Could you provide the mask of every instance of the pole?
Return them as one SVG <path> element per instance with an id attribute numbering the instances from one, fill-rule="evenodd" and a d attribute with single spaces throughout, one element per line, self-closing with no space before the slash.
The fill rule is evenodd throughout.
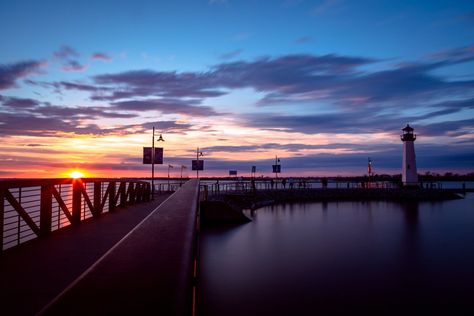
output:
<path id="1" fill-rule="evenodd" d="M 182 184 L 182 179 L 183 167 L 185 166 L 181 165 L 181 169 L 180 180 L 180 187 Z"/>
<path id="2" fill-rule="evenodd" d="M 278 173 L 277 170 L 278 172 L 278 167 L 276 167 L 275 174 L 276 180 L 278 177 Z M 275 165 L 278 166 L 278 159 L 276 154 L 275 159 Z"/>
<path id="3" fill-rule="evenodd" d="M 168 165 L 168 191 L 170 191 L 170 165 Z"/>
<path id="4" fill-rule="evenodd" d="M 154 200 L 155 187 L 154 184 L 154 164 L 155 156 L 154 158 L 155 153 L 154 146 L 154 140 L 155 128 L 153 125 L 152 143 L 152 156 L 151 154 L 152 161 L 152 179 L 151 183 L 152 187 L 152 200 Z"/>
<path id="5" fill-rule="evenodd" d="M 199 147 L 197 147 L 196 155 L 197 159 L 197 167 L 196 169 L 197 179 L 199 179 Z"/>

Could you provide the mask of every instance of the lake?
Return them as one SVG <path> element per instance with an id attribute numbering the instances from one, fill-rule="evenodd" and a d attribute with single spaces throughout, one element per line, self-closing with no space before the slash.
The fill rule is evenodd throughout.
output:
<path id="1" fill-rule="evenodd" d="M 362 314 L 369 315 L 451 314 L 474 313 L 474 193 L 468 193 L 464 199 L 440 202 L 399 203 L 393 202 L 323 202 L 287 204 L 264 207 L 253 212 L 253 222 L 239 226 L 203 229 L 200 239 L 200 266 L 198 288 L 198 311 L 203 315 L 345 315 Z"/>

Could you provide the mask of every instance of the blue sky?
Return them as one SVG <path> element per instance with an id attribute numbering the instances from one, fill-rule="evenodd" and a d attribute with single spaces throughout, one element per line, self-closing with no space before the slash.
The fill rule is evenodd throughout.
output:
<path id="1" fill-rule="evenodd" d="M 287 174 L 364 174 L 368 155 L 373 158 L 375 172 L 398 173 L 401 165 L 399 133 L 403 124 L 412 123 L 419 135 L 416 145 L 421 171 L 472 171 L 474 166 L 474 17 L 474 3 L 470 1 L 358 1 L 338 0 L 224 1 L 0 1 L 0 35 L 3 44 L 0 53 L 0 124 L 2 176 L 54 176 L 70 166 L 57 160 L 67 160 L 95 175 L 106 175 L 111 173 L 144 175 L 146 166 L 139 165 L 141 147 L 147 144 L 150 127 L 154 125 L 169 138 L 165 151 L 169 164 L 188 164 L 188 157 L 198 144 L 207 151 L 209 174 L 226 174 L 228 169 L 250 169 L 249 165 L 258 164 L 262 174 L 268 174 L 271 157 L 277 154 L 285 161 Z"/>

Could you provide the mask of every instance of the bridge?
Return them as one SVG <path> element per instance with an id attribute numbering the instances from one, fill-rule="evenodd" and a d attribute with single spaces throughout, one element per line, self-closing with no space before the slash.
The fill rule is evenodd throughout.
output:
<path id="1" fill-rule="evenodd" d="M 0 181 L 0 223 L 3 228 L 0 261 L 0 310 L 3 315 L 62 315 L 145 314 L 146 310 L 165 315 L 192 315 L 194 306 L 198 226 L 199 180 L 190 180 L 173 192 L 163 191 L 151 198 L 150 182 L 130 179 L 55 179 L 51 180 Z"/>

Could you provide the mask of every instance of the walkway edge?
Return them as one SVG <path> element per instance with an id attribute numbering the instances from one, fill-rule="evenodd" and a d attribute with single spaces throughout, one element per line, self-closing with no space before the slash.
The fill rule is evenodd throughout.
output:
<path id="1" fill-rule="evenodd" d="M 81 314 L 85 311 L 94 314 L 103 314 L 111 309 L 125 312 L 122 307 L 131 308 L 136 312 L 146 305 L 156 301 L 155 307 L 162 305 L 172 305 L 172 303 L 162 304 L 159 300 L 162 296 L 149 294 L 166 283 L 167 274 L 163 279 L 164 272 L 160 272 L 160 267 L 175 272 L 175 282 L 179 276 L 183 258 L 187 261 L 189 244 L 192 244 L 196 231 L 187 231 L 189 227 L 193 228 L 196 217 L 199 189 L 199 182 L 191 180 L 157 207 L 128 233 L 41 310 L 37 315 L 50 315 L 60 314 L 66 310 L 73 314 Z M 117 285 L 125 287 L 125 292 L 132 292 L 136 294 L 136 301 L 126 304 L 117 297 L 117 293 L 125 295 L 117 290 Z M 174 244 L 177 242 L 184 245 L 183 249 L 177 249 L 177 256 Z M 100 293 L 100 299 L 92 295 L 94 291 Z M 77 304 L 68 304 L 72 299 L 77 300 Z M 118 306 L 109 306 L 112 301 L 116 302 Z M 172 264 L 160 261 L 177 261 Z M 130 269 L 136 276 L 129 275 Z M 182 284 L 176 284 L 175 288 L 179 288 Z M 151 265 L 155 266 L 156 262 L 156 269 L 151 269 Z M 165 309 L 174 307 L 160 306 Z M 168 252 L 170 256 L 162 256 Z M 181 312 L 171 314 L 181 315 Z M 144 263 L 145 269 L 140 268 Z M 186 270 L 187 262 L 183 266 Z M 174 289 L 178 292 L 183 289 Z M 137 285 L 144 288 L 137 288 Z"/>

